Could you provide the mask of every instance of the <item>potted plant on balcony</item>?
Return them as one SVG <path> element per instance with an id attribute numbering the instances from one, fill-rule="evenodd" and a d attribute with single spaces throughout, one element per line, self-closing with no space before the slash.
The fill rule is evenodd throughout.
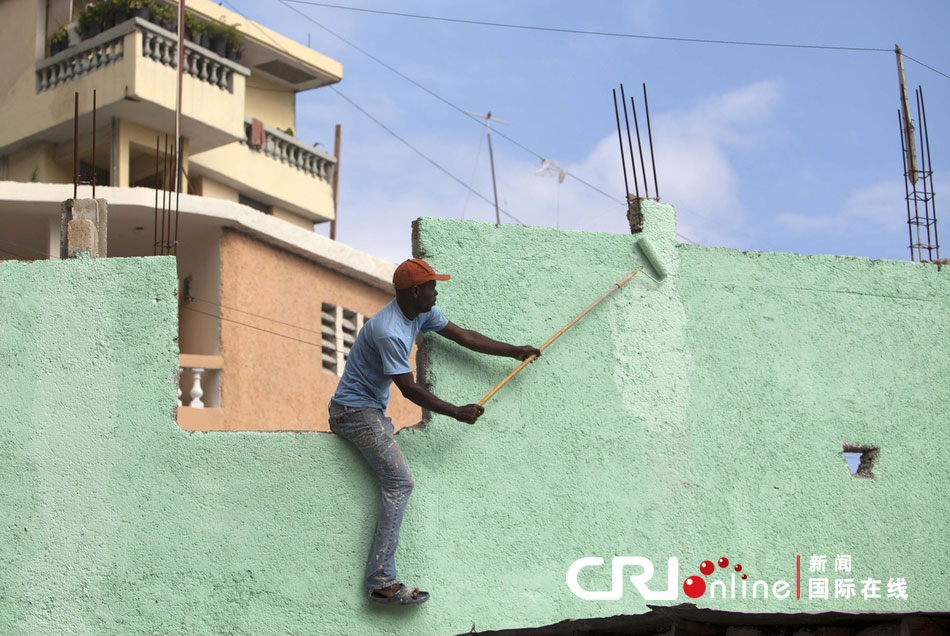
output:
<path id="1" fill-rule="evenodd" d="M 150 12 L 152 22 L 170 31 L 175 31 L 175 8 L 170 5 L 156 4 Z"/>
<path id="2" fill-rule="evenodd" d="M 61 25 L 52 35 L 49 42 L 50 52 L 50 57 L 68 48 L 68 43 L 69 37 L 67 25 Z"/>
<path id="3" fill-rule="evenodd" d="M 136 17 L 148 20 L 150 11 L 154 4 L 151 0 L 126 0 L 127 4 L 127 10 L 130 17 Z"/>
<path id="4" fill-rule="evenodd" d="M 226 56 L 233 61 L 239 62 L 243 56 L 243 50 L 244 36 L 237 29 L 237 25 L 226 25 L 224 34 L 226 42 Z"/>
<path id="5" fill-rule="evenodd" d="M 96 4 L 86 4 L 79 13 L 77 19 L 77 28 L 81 38 L 84 40 L 99 34 L 101 31 L 101 26 L 99 20 L 99 11 Z"/>
<path id="6" fill-rule="evenodd" d="M 98 20 L 102 31 L 108 30 L 116 24 L 115 20 L 118 9 L 118 4 L 117 0 L 98 0 L 93 6 L 93 11 Z"/>
<path id="7" fill-rule="evenodd" d="M 130 6 L 130 0 L 111 0 L 109 2 L 112 6 L 112 21 L 114 25 L 122 24 L 129 19 L 130 15 L 129 4 Z"/>
<path id="8" fill-rule="evenodd" d="M 226 56 L 227 50 L 227 38 L 226 34 L 228 26 L 219 22 L 210 22 L 205 25 L 205 32 L 208 36 L 210 40 L 210 50 L 222 57 Z"/>
<path id="9" fill-rule="evenodd" d="M 205 28 L 205 24 L 201 21 L 191 12 L 186 12 L 185 17 L 185 36 L 187 40 L 200 44 L 201 42 L 201 37 L 204 33 Z"/>

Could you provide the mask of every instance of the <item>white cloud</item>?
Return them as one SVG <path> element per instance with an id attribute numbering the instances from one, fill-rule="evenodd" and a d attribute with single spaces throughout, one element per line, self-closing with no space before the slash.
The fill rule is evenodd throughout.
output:
<path id="1" fill-rule="evenodd" d="M 749 238 L 741 232 L 745 214 L 740 197 L 741 183 L 730 154 L 760 144 L 768 132 L 768 121 L 781 92 L 776 82 L 762 82 L 708 97 L 690 109 L 653 115 L 654 144 L 662 199 L 677 208 L 680 233 L 703 244 L 739 246 Z M 494 222 L 494 208 L 467 191 L 365 119 L 363 124 L 383 136 L 368 134 L 344 149 L 339 238 L 361 249 L 396 262 L 409 256 L 410 221 L 421 216 L 461 218 L 464 209 L 465 217 Z M 535 176 L 541 162 L 510 154 L 508 145 L 494 145 L 500 204 L 526 224 L 577 230 L 628 233 L 622 197 L 624 189 L 616 130 L 609 130 L 582 159 L 574 162 L 553 156 L 563 167 L 619 200 L 613 201 L 569 176 L 560 186 L 555 178 Z M 412 136 L 409 140 L 466 183 L 472 173 L 478 138 L 475 134 L 463 141 L 433 137 Z M 487 151 L 483 146 L 473 187 L 491 201 L 492 190 Z M 655 194 L 651 169 L 649 179 L 650 194 Z M 645 121 L 640 133 L 646 143 Z M 649 150 L 645 147 L 645 159 L 649 165 Z"/>
<path id="2" fill-rule="evenodd" d="M 900 177 L 881 181 L 853 190 L 839 209 L 834 213 L 822 215 L 812 215 L 793 213 L 780 214 L 776 218 L 777 223 L 788 230 L 801 234 L 809 234 L 817 231 L 836 232 L 845 232 L 852 234 L 891 236 L 900 236 L 907 231 L 907 218 L 904 185 Z M 950 175 L 938 174 L 935 179 L 937 192 L 945 192 L 950 184 Z M 920 214 L 925 214 L 922 204 Z"/>

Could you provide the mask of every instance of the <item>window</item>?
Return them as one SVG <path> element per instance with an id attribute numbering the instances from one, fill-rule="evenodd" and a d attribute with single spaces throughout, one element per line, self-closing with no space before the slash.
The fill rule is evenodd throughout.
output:
<path id="1" fill-rule="evenodd" d="M 351 348 L 358 332 L 362 328 L 364 321 L 364 316 L 353 310 L 323 302 L 322 307 L 321 327 L 322 335 L 322 365 L 324 370 L 337 376 L 341 376 Z"/>

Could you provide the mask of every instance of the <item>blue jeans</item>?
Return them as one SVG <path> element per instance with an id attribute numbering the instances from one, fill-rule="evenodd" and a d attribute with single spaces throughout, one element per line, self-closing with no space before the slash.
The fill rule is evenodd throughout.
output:
<path id="1" fill-rule="evenodd" d="M 381 486 L 378 519 L 365 571 L 365 586 L 370 590 L 380 589 L 397 582 L 394 556 L 398 545 L 399 531 L 405 509 L 414 485 L 413 479 L 405 458 L 394 438 L 394 429 L 391 421 L 380 409 L 347 407 L 331 401 L 329 405 L 329 424 L 332 432 L 346 439 L 357 447 L 379 479 Z"/>

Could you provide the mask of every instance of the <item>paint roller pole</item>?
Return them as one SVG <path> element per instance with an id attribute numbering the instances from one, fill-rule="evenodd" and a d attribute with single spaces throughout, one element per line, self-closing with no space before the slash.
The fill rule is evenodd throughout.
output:
<path id="1" fill-rule="evenodd" d="M 628 274 L 603 295 L 572 320 L 538 349 L 542 352 L 559 337 L 575 324 L 595 307 L 614 292 L 619 289 L 634 276 L 644 270 L 641 268 Z M 637 244 L 646 260 L 659 277 L 653 280 L 659 283 L 667 277 L 668 272 L 652 245 L 644 236 L 638 240 Z M 531 356 L 525 360 L 479 402 L 479 406 L 483 406 L 500 389 L 529 363 L 536 359 L 536 356 Z"/>
<path id="2" fill-rule="evenodd" d="M 558 338 L 600 303 L 621 287 L 641 270 L 635 270 L 627 275 L 613 286 L 597 300 L 589 306 L 543 344 L 539 349 L 542 352 Z M 529 363 L 535 360 L 537 356 L 531 356 L 525 360 L 480 401 L 478 406 L 483 406 L 492 397 L 510 380 L 518 373 Z"/>

